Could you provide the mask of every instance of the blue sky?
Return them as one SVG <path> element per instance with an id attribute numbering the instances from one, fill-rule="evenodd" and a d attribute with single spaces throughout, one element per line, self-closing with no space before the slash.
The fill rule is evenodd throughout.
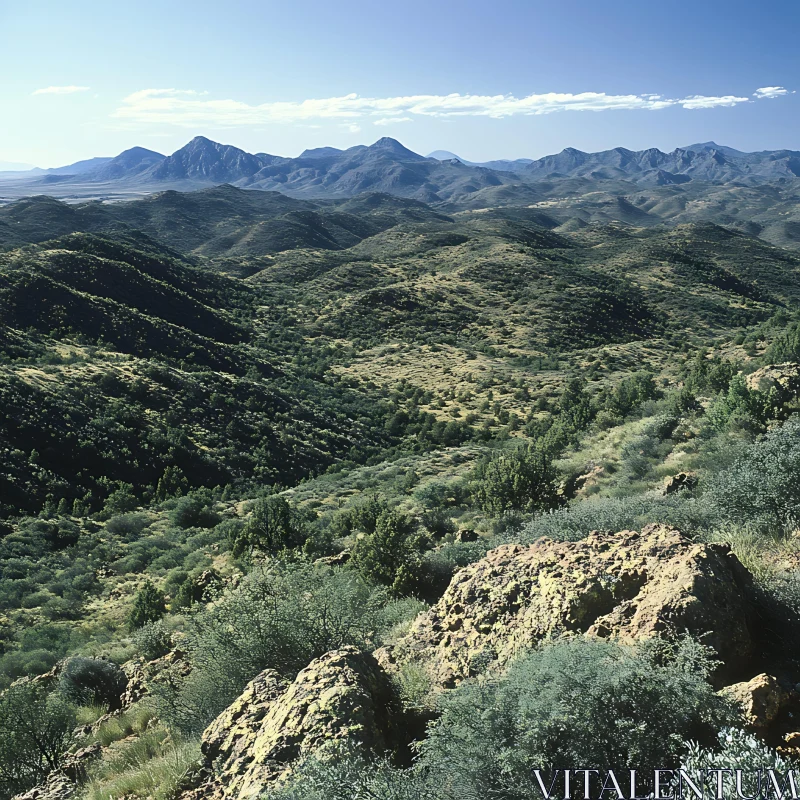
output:
<path id="1" fill-rule="evenodd" d="M 346 147 L 391 135 L 421 154 L 444 148 L 472 160 L 542 156 L 570 146 L 585 150 L 657 147 L 666 150 L 707 139 L 745 150 L 800 148 L 800 75 L 797 34 L 800 27 L 800 2 L 784 2 L 593 0 L 418 2 L 395 3 L 327 0 L 196 2 L 0 0 L 0 48 L 4 65 L 0 93 L 0 162 L 21 162 L 47 167 L 140 145 L 169 154 L 198 133 L 252 151 L 294 156 L 305 148 L 326 145 Z"/>

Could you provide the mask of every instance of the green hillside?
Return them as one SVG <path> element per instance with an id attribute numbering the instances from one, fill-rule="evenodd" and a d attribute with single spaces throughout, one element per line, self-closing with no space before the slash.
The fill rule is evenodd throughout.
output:
<path id="1" fill-rule="evenodd" d="M 80 774 L 75 797 L 211 797 L 234 791 L 259 763 L 267 796 L 282 800 L 343 796 L 388 798 L 479 796 L 482 779 L 464 749 L 486 750 L 491 787 L 507 779 L 494 773 L 505 730 L 524 730 L 528 704 L 549 726 L 562 724 L 566 700 L 595 715 L 630 685 L 643 687 L 624 708 L 628 733 L 613 732 L 610 746 L 647 747 L 647 762 L 675 766 L 690 753 L 690 740 L 712 748 L 720 731 L 747 723 L 715 690 L 766 672 L 784 687 L 800 681 L 794 642 L 800 634 L 800 570 L 797 423 L 800 395 L 800 255 L 729 225 L 693 220 L 665 226 L 634 202 L 617 202 L 602 220 L 545 204 L 441 209 L 384 194 L 311 201 L 224 186 L 186 194 L 171 191 L 127 203 L 64 204 L 36 197 L 0 208 L 0 693 L 0 726 L 27 704 L 61 732 L 55 762 L 92 744 L 95 759 Z M 341 750 L 330 760 L 252 755 L 272 742 L 262 720 L 295 720 L 280 704 L 298 697 L 351 697 L 377 752 Z M 40 784 L 51 770 L 11 737 L 0 749 L 0 799 Z M 536 758 L 596 757 L 588 733 L 565 740 L 548 727 L 513 768 L 521 781 Z M 626 640 L 620 632 L 661 601 L 664 615 L 700 608 L 675 639 L 648 621 L 647 634 Z M 708 630 L 737 609 L 745 593 L 739 660 Z M 755 745 L 788 748 L 794 700 Z M 317 718 L 300 715 L 299 731 L 279 726 L 276 740 L 318 741 Z M 689 709 L 666 739 L 649 737 L 652 719 L 672 718 L 676 703 Z M 279 788 L 270 771 L 277 762 L 296 772 Z M 214 730 L 235 731 L 238 749 L 228 752 Z M 525 610 L 549 586 L 558 598 Z M 592 692 L 570 689 L 572 670 Z M 663 571 L 673 577 L 640 598 Z M 625 571 L 631 557 L 656 559 Z M 333 711 L 323 740 L 341 723 Z M 49 679 L 14 683 L 56 669 Z M 499 723 L 477 731 L 473 719 Z"/>

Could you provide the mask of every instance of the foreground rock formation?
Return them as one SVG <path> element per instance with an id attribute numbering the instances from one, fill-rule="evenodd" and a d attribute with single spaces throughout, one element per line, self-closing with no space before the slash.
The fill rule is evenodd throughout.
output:
<path id="1" fill-rule="evenodd" d="M 458 572 L 440 601 L 417 619 L 407 636 L 394 649 L 378 653 L 383 665 L 412 660 L 424 664 L 435 683 L 447 689 L 491 665 L 502 667 L 520 652 L 549 637 L 572 633 L 628 641 L 687 632 L 701 639 L 715 650 L 730 675 L 745 665 L 751 654 L 749 575 L 727 545 L 694 543 L 673 528 L 652 524 L 640 532 L 594 533 L 579 542 L 557 542 L 545 538 L 529 546 L 507 545 L 493 550 L 482 560 Z"/>
<path id="2" fill-rule="evenodd" d="M 457 573 L 439 602 L 416 619 L 409 633 L 394 646 L 369 655 L 350 647 L 332 651 L 312 662 L 290 682 L 269 669 L 254 678 L 239 697 L 203 732 L 202 761 L 184 780 L 178 800 L 254 800 L 269 784 L 286 779 L 303 757 L 344 741 L 377 752 L 401 752 L 411 734 L 393 689 L 390 673 L 408 662 L 424 667 L 437 690 L 445 690 L 484 670 L 501 671 L 514 656 L 548 638 L 563 635 L 584 635 L 632 642 L 656 636 L 672 637 L 687 632 L 712 646 L 724 666 L 718 675 L 721 683 L 753 676 L 748 667 L 754 649 L 750 575 L 725 544 L 697 544 L 669 526 L 649 525 L 640 532 L 593 533 L 580 542 L 538 541 L 529 546 L 505 545 Z M 800 734 L 793 725 L 798 696 L 764 673 L 725 690 L 741 704 L 751 729 L 788 749 L 800 747 Z M 136 702 L 169 664 L 185 673 L 190 668 L 178 650 L 154 663 L 128 665 L 128 702 Z M 69 786 L 65 780 L 52 785 L 52 794 L 30 795 L 51 800 L 65 800 Z"/>
<path id="3" fill-rule="evenodd" d="M 395 729 L 398 719 L 391 683 L 372 656 L 349 647 L 331 652 L 314 661 L 289 684 L 269 669 L 251 682 L 240 697 L 207 728 L 201 741 L 205 762 L 193 779 L 194 785 L 182 793 L 181 800 L 197 800 L 211 798 L 258 798 L 268 784 L 287 775 L 298 759 L 334 742 L 350 742 L 374 751 L 392 750 L 396 736 Z"/>

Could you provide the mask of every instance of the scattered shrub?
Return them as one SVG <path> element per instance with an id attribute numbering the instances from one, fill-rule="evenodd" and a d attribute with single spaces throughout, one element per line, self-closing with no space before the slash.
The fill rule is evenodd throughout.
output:
<path id="1" fill-rule="evenodd" d="M 11 687 L 0 695 L 0 797 L 4 800 L 29 789 L 42 781 L 47 774 L 61 764 L 71 742 L 76 719 L 74 708 L 58 693 L 48 694 L 41 685 L 28 683 Z"/>
<path id="2" fill-rule="evenodd" d="M 302 546 L 308 537 L 307 518 L 293 505 L 279 495 L 273 495 L 258 501 L 248 521 L 240 531 L 233 531 L 233 555 L 251 554 L 256 550 L 272 554 Z"/>
<path id="3" fill-rule="evenodd" d="M 149 661 L 166 655 L 172 649 L 172 636 L 163 620 L 148 622 L 136 630 L 133 636 L 133 641 L 137 651 L 142 657 Z"/>
<path id="4" fill-rule="evenodd" d="M 120 667 L 112 662 L 100 658 L 72 657 L 65 663 L 59 679 L 59 691 L 72 703 L 80 705 L 95 705 L 106 706 L 111 710 L 119 709 L 121 696 L 127 685 L 127 677 Z"/>
<path id="5" fill-rule="evenodd" d="M 396 511 L 384 511 L 377 519 L 374 530 L 371 534 L 360 534 L 352 549 L 351 560 L 353 565 L 368 582 L 390 587 L 395 594 L 404 594 L 412 589 L 419 576 L 420 570 L 420 553 L 421 549 L 419 537 L 414 534 L 413 524 L 410 518 Z"/>
<path id="6" fill-rule="evenodd" d="M 161 700 L 164 718 L 186 732 L 198 733 L 240 693 L 245 684 L 267 667 L 291 678 L 312 660 L 331 650 L 349 644 L 371 649 L 376 646 L 379 632 L 386 628 L 381 612 L 388 600 L 385 591 L 374 591 L 351 570 L 304 564 L 282 564 L 278 562 L 249 574 L 238 588 L 193 617 L 184 642 L 189 651 L 194 668 L 189 677 L 164 688 Z"/>
<path id="7" fill-rule="evenodd" d="M 800 521 L 800 481 L 796 478 L 800 472 L 800 419 L 791 419 L 783 425 L 771 431 L 752 445 L 743 450 L 738 458 L 727 468 L 722 470 L 712 479 L 708 492 L 709 498 L 721 512 L 741 521 L 763 522 L 766 526 L 795 527 Z"/>
<path id="8" fill-rule="evenodd" d="M 209 507 L 208 499 L 195 494 L 181 497 L 177 500 L 170 516 L 173 524 L 182 529 L 193 527 L 212 528 L 220 522 L 220 517 Z"/>
<path id="9" fill-rule="evenodd" d="M 113 535 L 129 540 L 139 537 L 149 523 L 149 519 L 146 514 L 138 513 L 129 513 L 113 517 L 106 522 L 106 530 Z"/>
<path id="10" fill-rule="evenodd" d="M 719 733 L 717 747 L 705 747 L 694 740 L 686 744 L 686 755 L 680 767 L 701 785 L 698 775 L 699 770 L 721 770 L 721 773 L 705 773 L 706 789 L 709 796 L 718 796 L 717 774 L 722 775 L 722 797 L 743 796 L 758 796 L 761 790 L 756 777 L 757 770 L 773 770 L 782 775 L 795 766 L 751 734 L 736 728 L 723 728 Z M 735 778 L 736 770 L 742 770 L 742 786 L 737 790 Z"/>
<path id="11" fill-rule="evenodd" d="M 519 511 L 529 513 L 539 512 L 556 507 L 559 503 L 556 482 L 556 473 L 550 458 L 542 448 L 529 444 L 518 447 L 511 452 L 498 454 L 476 470 L 473 494 L 479 505 L 489 513 L 498 516 L 508 511 Z"/>
<path id="12" fill-rule="evenodd" d="M 722 726 L 733 718 L 731 708 L 714 690 L 707 679 L 713 666 L 704 647 L 686 638 L 675 646 L 652 640 L 632 650 L 614 643 L 577 638 L 544 646 L 518 661 L 501 680 L 467 683 L 444 699 L 442 719 L 430 728 L 427 739 L 421 743 L 421 762 L 435 785 L 446 787 L 449 796 L 466 797 L 496 796 L 516 800 L 539 796 L 532 770 L 595 764 L 608 768 L 639 768 L 645 774 L 653 769 L 677 764 L 687 751 L 685 740 L 691 738 L 710 744 Z"/>
<path id="13" fill-rule="evenodd" d="M 164 595 L 148 580 L 138 592 L 128 618 L 128 625 L 131 630 L 135 630 L 150 622 L 154 622 L 162 618 L 166 611 L 166 603 Z"/>
<path id="14" fill-rule="evenodd" d="M 545 536 L 559 541 L 575 541 L 583 538 L 593 530 L 640 530 L 642 526 L 652 522 L 673 525 L 686 535 L 711 530 L 727 522 L 727 515 L 703 498 L 692 498 L 678 493 L 664 497 L 591 498 L 583 501 L 576 501 L 564 508 L 540 515 L 520 529 L 499 537 L 501 541 L 518 542 L 526 544 Z"/>

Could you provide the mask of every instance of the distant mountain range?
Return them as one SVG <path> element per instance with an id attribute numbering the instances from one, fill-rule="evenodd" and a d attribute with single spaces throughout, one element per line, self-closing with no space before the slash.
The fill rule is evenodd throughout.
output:
<path id="1" fill-rule="evenodd" d="M 104 202 L 141 198 L 171 190 L 191 192 L 229 184 L 239 189 L 277 192 L 290 198 L 314 202 L 341 201 L 370 193 L 420 201 L 446 214 L 502 207 L 532 207 L 549 216 L 555 224 L 577 229 L 592 223 L 619 222 L 637 227 L 703 220 L 734 227 L 782 246 L 800 247 L 800 151 L 783 150 L 746 153 L 708 141 L 665 153 L 655 148 L 639 151 L 618 148 L 592 154 L 569 148 L 541 159 L 471 163 L 443 150 L 424 157 L 391 138 L 342 150 L 330 147 L 310 149 L 293 159 L 264 153 L 254 154 L 198 136 L 169 156 L 136 146 L 112 158 L 95 158 L 54 169 L 0 174 L 0 204 L 44 194 L 74 204 L 97 199 Z M 341 233 L 338 222 L 289 216 L 278 233 L 271 222 L 266 238 L 291 239 L 300 226 L 299 240 L 306 241 L 311 229 L 333 225 L 336 231 L 317 240 L 339 245 L 350 237 Z M 302 213 L 322 214 L 324 210 L 303 208 Z"/>
<path id="2" fill-rule="evenodd" d="M 149 192 L 166 188 L 193 189 L 228 183 L 244 188 L 276 190 L 295 197 L 336 198 L 353 196 L 366 191 L 386 192 L 431 203 L 456 202 L 491 187 L 529 185 L 526 201 L 534 195 L 538 182 L 581 177 L 596 181 L 626 181 L 641 186 L 678 185 L 694 181 L 716 184 L 739 182 L 748 185 L 793 181 L 800 177 L 800 151 L 783 150 L 745 153 L 709 141 L 665 153 L 655 148 L 635 152 L 622 147 L 591 154 L 569 147 L 557 154 L 534 160 L 524 159 L 469 162 L 447 151 L 436 151 L 425 158 L 391 138 L 383 138 L 368 146 L 361 145 L 342 150 L 326 147 L 307 150 L 294 159 L 262 153 L 254 154 L 198 136 L 169 157 L 137 146 L 112 158 L 95 158 L 54 169 L 12 173 L 0 177 L 0 196 L 8 189 L 12 197 L 35 193 L 36 186 L 58 185 L 62 195 L 74 190 L 81 196 L 99 188 Z"/>

